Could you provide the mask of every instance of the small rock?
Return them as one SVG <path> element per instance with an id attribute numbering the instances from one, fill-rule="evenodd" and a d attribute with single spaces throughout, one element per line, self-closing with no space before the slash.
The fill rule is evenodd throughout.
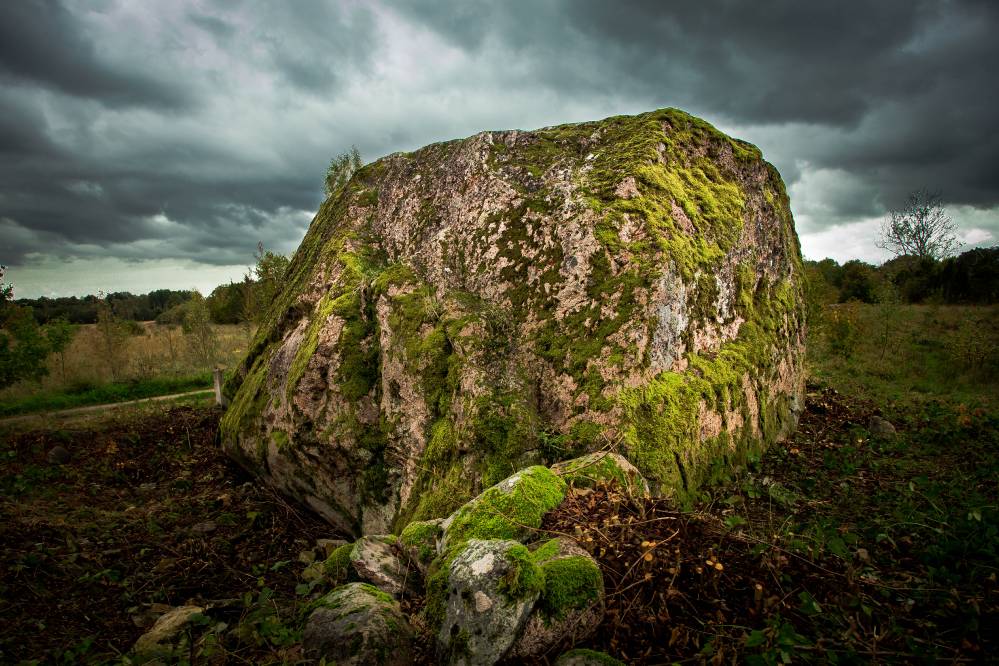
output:
<path id="1" fill-rule="evenodd" d="M 555 662 L 554 666 L 625 666 L 624 663 L 610 656 L 605 653 L 587 649 L 574 649 L 560 656 Z"/>
<path id="2" fill-rule="evenodd" d="M 47 459 L 50 464 L 61 465 L 67 464 L 71 461 L 72 456 L 66 448 L 57 445 L 50 450 L 47 455 Z"/>
<path id="3" fill-rule="evenodd" d="M 176 646 L 175 642 L 194 617 L 202 613 L 204 609 L 198 606 L 181 606 L 170 610 L 157 619 L 153 627 L 139 638 L 134 645 L 133 651 L 139 658 L 139 663 L 147 663 L 151 661 L 170 658 Z"/>
<path id="4" fill-rule="evenodd" d="M 360 579 L 367 581 L 389 594 L 396 596 L 413 587 L 417 577 L 417 573 L 401 562 L 390 543 L 382 536 L 365 536 L 356 542 L 350 553 L 350 559 L 353 570 Z"/>
<path id="5" fill-rule="evenodd" d="M 449 568 L 445 602 L 445 616 L 437 636 L 438 654 L 444 663 L 472 666 L 494 664 L 503 658 L 516 639 L 538 598 L 542 584 L 540 570 L 530 561 L 527 549 L 516 541 L 472 539 L 452 561 Z M 517 582 L 518 589 L 510 590 L 510 580 Z"/>
<path id="6" fill-rule="evenodd" d="M 325 553 L 324 557 L 329 557 L 333 552 L 337 548 L 348 543 L 346 540 L 340 539 L 331 539 L 321 538 L 316 540 L 316 547 L 324 553 Z"/>
<path id="7" fill-rule="evenodd" d="M 210 520 L 193 525 L 190 529 L 190 531 L 195 534 L 202 534 L 200 535 L 208 534 L 216 530 L 217 526 L 215 522 Z"/>
<path id="8" fill-rule="evenodd" d="M 382 591 L 366 583 L 351 583 L 335 589 L 320 602 L 320 606 L 310 615 L 303 636 L 303 647 L 307 657 L 344 666 L 375 664 L 386 666 L 401 666 L 413 663 L 412 642 L 412 630 L 402 613 L 398 603 Z"/>
<path id="9" fill-rule="evenodd" d="M 324 568 L 324 563 L 320 562 L 315 562 L 305 567 L 301 575 L 302 580 L 308 583 L 320 580 L 324 577 L 325 573 Z"/>
<path id="10" fill-rule="evenodd" d="M 894 438 L 896 434 L 896 430 L 892 423 L 881 417 L 876 415 L 871 417 L 868 429 L 872 435 L 888 439 Z"/>

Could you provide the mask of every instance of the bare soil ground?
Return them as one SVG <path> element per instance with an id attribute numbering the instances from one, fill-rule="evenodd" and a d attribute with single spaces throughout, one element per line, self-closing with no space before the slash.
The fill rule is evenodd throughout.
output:
<path id="1" fill-rule="evenodd" d="M 111 662 L 127 650 L 166 606 L 192 603 L 223 608 L 236 620 L 253 607 L 241 599 L 247 590 L 256 602 L 261 590 L 270 589 L 275 597 L 293 600 L 300 570 L 299 553 L 311 547 L 317 538 L 337 536 L 320 519 L 292 507 L 273 492 L 250 479 L 223 455 L 215 441 L 220 412 L 214 409 L 181 407 L 130 418 L 55 430 L 43 429 L 1 436 L 0 457 L 0 663 L 23 660 Z M 54 446 L 63 446 L 72 457 L 64 466 L 48 462 L 47 455 Z M 248 649 L 243 657 L 251 661 L 270 651 L 264 639 L 259 650 Z"/>
<path id="2" fill-rule="evenodd" d="M 631 663 L 721 663 L 987 661 L 999 652 L 999 416 L 977 409 L 928 403 L 889 415 L 900 431 L 896 438 L 876 438 L 868 429 L 874 405 L 812 385 L 798 432 L 727 483 L 706 489 L 698 506 L 683 509 L 664 499 L 634 499 L 607 487 L 573 492 L 562 507 L 548 515 L 538 536 L 569 534 L 587 548 L 601 564 L 608 593 L 604 624 L 583 644 Z M 300 629 L 311 599 L 323 590 L 302 581 L 302 553 L 311 550 L 317 538 L 336 537 L 322 521 L 290 505 L 231 464 L 215 444 L 219 411 L 202 407 L 160 408 L 22 429 L 0 437 L 0 662 L 116 663 L 164 608 L 190 602 L 208 607 L 212 624 L 191 654 L 193 663 L 300 663 Z M 72 458 L 62 466 L 47 460 L 52 447 L 65 446 Z M 434 663 L 429 635 L 417 651 L 424 663 Z M 562 646 L 554 647 L 536 663 L 552 663 Z M 405 609 L 418 613 L 421 599 L 403 599 Z"/>
<path id="3" fill-rule="evenodd" d="M 872 438 L 865 428 L 874 411 L 871 405 L 813 386 L 797 434 L 729 485 L 712 489 L 697 510 L 682 512 L 665 499 L 633 499 L 607 488 L 575 495 L 545 519 L 544 530 L 573 536 L 599 560 L 607 589 L 606 620 L 585 646 L 603 650 L 629 663 L 708 662 L 712 663 L 881 662 L 945 661 L 951 663 L 989 661 L 999 654 L 999 601 L 996 512 L 999 494 L 997 418 L 965 411 L 912 414 L 905 431 L 892 440 Z"/>

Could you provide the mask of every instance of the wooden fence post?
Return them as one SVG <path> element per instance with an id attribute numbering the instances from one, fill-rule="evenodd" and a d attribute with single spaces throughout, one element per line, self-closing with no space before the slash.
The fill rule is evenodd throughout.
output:
<path id="1" fill-rule="evenodd" d="M 223 368 L 216 366 L 213 371 L 215 399 L 216 405 L 224 407 L 227 407 L 228 402 L 222 392 L 223 374 Z"/>

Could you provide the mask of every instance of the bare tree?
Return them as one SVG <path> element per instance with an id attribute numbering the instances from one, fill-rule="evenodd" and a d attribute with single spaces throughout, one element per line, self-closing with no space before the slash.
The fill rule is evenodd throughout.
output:
<path id="1" fill-rule="evenodd" d="M 953 253 L 961 245 L 954 233 L 956 226 L 951 220 L 943 206 L 940 194 L 924 188 L 911 193 L 902 207 L 889 211 L 887 219 L 883 222 L 877 246 L 891 252 L 896 256 L 912 256 L 939 260 Z"/>

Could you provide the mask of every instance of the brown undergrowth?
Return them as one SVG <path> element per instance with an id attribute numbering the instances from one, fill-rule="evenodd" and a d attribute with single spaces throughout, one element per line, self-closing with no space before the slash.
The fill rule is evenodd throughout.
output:
<path id="1" fill-rule="evenodd" d="M 564 504 L 546 517 L 542 531 L 573 536 L 599 561 L 607 589 L 606 619 L 584 646 L 605 651 L 629 663 L 731 663 L 846 662 L 979 661 L 995 653 L 999 611 L 995 557 L 996 441 L 995 419 L 963 412 L 906 415 L 899 437 L 879 440 L 865 431 L 874 407 L 813 386 L 797 433 L 731 483 L 711 490 L 696 511 L 679 511 L 669 500 L 631 498 L 607 487 L 574 490 Z"/>
<path id="2" fill-rule="evenodd" d="M 298 553 L 312 546 L 316 538 L 334 536 L 321 520 L 293 508 L 267 488 L 249 479 L 225 457 L 216 443 L 218 411 L 183 407 L 139 417 L 62 430 L 40 430 L 4 436 L 0 451 L 0 663 L 16 663 L 20 660 L 75 663 L 116 661 L 166 607 L 189 603 L 210 606 L 213 616 L 234 625 L 251 615 L 248 632 L 228 654 L 235 663 L 283 658 L 278 649 L 292 637 L 275 636 L 285 626 L 274 618 L 294 602 L 302 568 Z M 63 466 L 48 463 L 48 452 L 62 445 L 73 457 Z"/>

